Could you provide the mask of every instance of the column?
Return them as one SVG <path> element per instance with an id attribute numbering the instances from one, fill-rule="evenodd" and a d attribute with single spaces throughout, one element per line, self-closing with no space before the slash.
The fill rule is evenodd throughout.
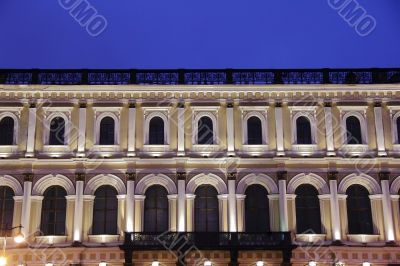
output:
<path id="1" fill-rule="evenodd" d="M 331 214 L 332 232 L 332 237 L 333 241 L 341 241 L 340 211 L 339 206 L 339 201 L 337 187 L 337 176 L 338 172 L 334 171 L 330 172 L 328 172 L 328 176 L 330 189 L 330 210 Z"/>
<path id="2" fill-rule="evenodd" d="M 194 203 L 195 195 L 193 194 L 186 194 L 186 231 L 189 232 L 193 232 L 194 230 Z"/>
<path id="3" fill-rule="evenodd" d="M 380 172 L 379 175 L 381 179 L 381 184 L 383 196 L 382 201 L 383 211 L 383 215 L 385 230 L 385 238 L 386 242 L 390 242 L 395 241 L 395 237 L 393 220 L 392 205 L 390 192 L 389 179 L 389 172 Z"/>
<path id="4" fill-rule="evenodd" d="M 281 231 L 280 226 L 280 217 L 279 198 L 279 194 L 269 194 L 268 196 L 270 220 L 270 228 L 266 228 L 269 230 L 267 231 L 277 232 Z"/>
<path id="5" fill-rule="evenodd" d="M 94 202 L 95 196 L 91 195 L 83 195 L 83 208 L 85 211 L 85 215 L 83 215 L 83 227 L 82 240 L 87 240 L 89 235 L 91 234 L 91 230 L 93 221 L 93 212 Z"/>
<path id="6" fill-rule="evenodd" d="M 30 238 L 28 235 L 27 239 L 33 238 L 39 234 L 41 230 L 41 218 L 42 202 L 44 197 L 42 196 L 33 196 L 32 194 L 31 199 L 31 209 L 30 222 L 29 220 L 30 226 L 30 234 L 29 232 Z"/>
<path id="7" fill-rule="evenodd" d="M 381 103 L 375 103 L 374 111 L 375 125 L 376 137 L 378 153 L 378 156 L 387 156 L 387 153 L 385 149 L 385 140 L 384 136 L 383 125 L 382 110 Z"/>
<path id="8" fill-rule="evenodd" d="M 324 111 L 325 115 L 325 122 L 326 136 L 326 140 L 327 156 L 334 156 L 336 155 L 334 145 L 333 127 L 332 114 L 332 110 L 331 103 L 325 103 Z"/>
<path id="9" fill-rule="evenodd" d="M 176 194 L 171 194 L 167 196 L 169 205 L 169 211 L 168 209 L 169 217 L 169 231 L 176 232 L 177 230 L 177 203 L 178 195 Z"/>
<path id="10" fill-rule="evenodd" d="M 295 232 L 295 233 L 297 232 L 296 219 L 296 210 L 295 199 L 297 195 L 295 194 L 286 194 L 287 205 L 288 215 L 288 231 Z"/>
<path id="11" fill-rule="evenodd" d="M 83 200 L 84 202 L 83 190 L 84 184 L 85 174 L 81 173 L 77 173 L 75 176 L 76 182 L 76 191 L 75 200 L 74 219 L 73 240 L 74 242 L 78 243 L 82 242 L 83 224 Z"/>
<path id="12" fill-rule="evenodd" d="M 236 194 L 236 180 L 237 174 L 236 172 L 232 172 L 227 174 L 228 184 L 228 214 L 229 232 L 237 232 L 237 215 Z"/>
<path id="13" fill-rule="evenodd" d="M 117 222 L 117 229 L 118 235 L 119 235 L 123 236 L 123 232 L 124 234 L 126 220 L 125 219 L 125 212 L 126 206 L 125 201 L 126 203 L 126 195 L 120 194 L 121 195 L 117 195 L 118 203 Z"/>
<path id="14" fill-rule="evenodd" d="M 185 111 L 184 104 L 182 103 L 178 103 L 177 110 L 178 108 L 178 116 L 177 120 L 178 129 L 177 127 L 178 133 L 178 148 L 177 155 L 180 156 L 184 156 L 185 154 L 185 134 L 184 136 L 185 128 L 185 124 L 184 126 L 185 118 Z"/>
<path id="15" fill-rule="evenodd" d="M 86 105 L 85 103 L 81 103 L 79 107 L 79 124 L 78 131 L 79 129 L 78 136 L 78 156 L 81 157 L 85 156 L 86 133 Z"/>
<path id="16" fill-rule="evenodd" d="M 284 149 L 284 145 L 283 126 L 283 116 L 281 103 L 276 103 L 275 107 L 275 111 L 276 131 L 276 142 L 277 148 L 276 146 L 277 151 L 276 154 L 278 156 L 284 156 L 285 154 Z"/>
<path id="17" fill-rule="evenodd" d="M 236 194 L 237 213 L 237 231 L 240 232 L 244 232 L 245 230 L 245 199 L 246 195 L 242 194 Z"/>
<path id="18" fill-rule="evenodd" d="M 14 201 L 14 206 L 12 223 L 12 227 L 16 227 L 21 225 L 22 224 L 21 217 L 22 212 L 23 196 L 15 196 L 13 197 Z"/>
<path id="19" fill-rule="evenodd" d="M 26 238 L 28 238 L 30 230 L 29 226 L 30 224 L 30 220 L 31 200 L 31 194 L 32 186 L 33 174 L 28 173 L 24 175 L 24 185 L 22 206 L 21 223 L 22 228 L 22 232 Z"/>
<path id="20" fill-rule="evenodd" d="M 331 224 L 331 211 L 330 207 L 331 195 L 329 194 L 321 194 L 323 195 L 318 195 L 320 207 L 321 219 L 322 231 L 321 229 L 322 234 L 326 234 L 326 239 L 332 239 L 332 236 L 331 231 L 332 233 Z"/>
<path id="21" fill-rule="evenodd" d="M 135 202 L 135 211 L 134 215 L 135 219 L 134 226 L 135 232 L 142 232 L 143 230 L 144 209 L 144 204 L 145 196 L 143 195 L 136 195 L 134 196 Z"/>
<path id="22" fill-rule="evenodd" d="M 347 240 L 348 228 L 347 206 L 347 195 L 345 194 L 337 194 L 337 196 L 339 204 L 339 210 L 338 217 L 340 217 L 340 229 L 341 237 L 343 240 Z M 340 244 L 340 241 L 338 240 L 334 242 Z M 335 236 L 332 238 L 335 239 Z"/>
<path id="23" fill-rule="evenodd" d="M 27 144 L 26 151 L 26 157 L 32 157 L 34 156 L 35 146 L 35 141 L 36 121 L 36 108 L 35 104 L 31 103 L 29 107 L 28 124 Z"/>
<path id="24" fill-rule="evenodd" d="M 186 173 L 184 172 L 179 172 L 177 173 L 178 185 L 178 191 L 177 212 L 177 231 L 180 232 L 185 232 L 186 230 Z"/>
<path id="25" fill-rule="evenodd" d="M 399 203 L 400 195 L 391 195 L 391 201 L 393 216 L 394 225 L 395 233 L 395 237 L 397 241 L 400 241 L 400 210 Z"/>
<path id="26" fill-rule="evenodd" d="M 219 219 L 220 231 L 223 232 L 228 232 L 229 228 L 228 223 L 228 194 L 220 194 L 219 196 L 218 194 L 219 208 Z"/>
<path id="27" fill-rule="evenodd" d="M 125 216 L 125 231 L 128 232 L 134 232 L 135 204 L 135 193 L 134 195 L 135 184 L 136 174 L 134 173 L 128 173 L 126 174 L 127 182 L 127 191 L 126 200 L 125 207 L 126 205 Z"/>
<path id="28" fill-rule="evenodd" d="M 135 156 L 135 145 L 136 121 L 136 107 L 134 103 L 130 103 L 129 106 L 128 125 L 128 152 L 127 156 L 131 157 Z"/>
<path id="29" fill-rule="evenodd" d="M 284 232 L 288 231 L 288 212 L 287 208 L 286 187 L 286 178 L 287 172 L 285 171 L 279 171 L 277 174 L 278 178 L 279 194 L 279 209 L 280 227 L 280 231 Z"/>
<path id="30" fill-rule="evenodd" d="M 66 229 L 67 241 L 69 241 L 73 240 L 74 234 L 74 213 L 75 209 L 76 195 L 67 195 L 66 198 L 67 202 L 66 207 Z"/>
<path id="31" fill-rule="evenodd" d="M 227 106 L 227 148 L 228 156 L 232 156 L 235 155 L 234 138 L 234 110 L 233 105 L 232 103 L 228 103 Z"/>
<path id="32" fill-rule="evenodd" d="M 376 194 L 374 195 L 369 195 L 369 196 L 371 203 L 371 207 L 373 226 L 374 234 L 379 235 L 379 241 L 381 241 L 385 240 L 385 234 L 384 217 L 381 216 L 384 216 L 383 208 L 383 195 L 381 194 Z"/>

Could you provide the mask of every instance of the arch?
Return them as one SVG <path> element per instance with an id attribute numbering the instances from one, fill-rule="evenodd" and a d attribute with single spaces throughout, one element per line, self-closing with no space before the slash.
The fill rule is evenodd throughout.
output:
<path id="1" fill-rule="evenodd" d="M 169 128 L 168 117 L 162 112 L 156 111 L 154 111 L 147 115 L 146 116 L 144 124 L 144 129 L 143 127 L 145 139 L 145 144 L 147 145 L 149 144 L 150 122 L 154 117 L 158 117 L 162 119 L 164 123 L 164 145 L 168 145 L 169 143 Z"/>
<path id="2" fill-rule="evenodd" d="M 368 142 L 368 134 L 366 120 L 364 116 L 359 112 L 355 111 L 350 111 L 343 115 L 341 123 L 342 131 L 342 140 L 343 144 L 348 144 L 347 128 L 347 124 L 346 123 L 348 118 L 352 116 L 356 117 L 359 120 L 361 133 L 361 137 L 362 143 L 358 143 L 361 144 L 367 144 Z"/>
<path id="3" fill-rule="evenodd" d="M 137 195 L 144 195 L 149 187 L 153 185 L 160 185 L 164 187 L 167 190 L 168 194 L 175 194 L 177 193 L 177 189 L 175 184 L 171 178 L 163 174 L 150 174 L 145 176 L 139 180 L 136 186 L 135 193 Z"/>
<path id="4" fill-rule="evenodd" d="M 243 126 L 242 135 L 242 142 L 247 145 L 248 143 L 248 120 L 251 118 L 255 117 L 261 120 L 261 127 L 262 141 L 261 145 L 266 145 L 268 142 L 268 131 L 267 126 L 266 111 L 248 111 L 244 116 L 242 120 L 242 128 Z"/>
<path id="5" fill-rule="evenodd" d="M 292 143 L 294 144 L 298 144 L 297 139 L 298 141 L 297 132 L 297 120 L 302 117 L 308 119 L 308 121 L 310 125 L 311 143 L 308 143 L 308 145 L 317 143 L 316 132 L 316 124 L 317 124 L 314 114 L 313 116 L 310 112 L 300 111 L 296 112 L 292 118 Z"/>
<path id="6" fill-rule="evenodd" d="M 245 176 L 238 182 L 237 189 L 237 194 L 244 194 L 247 187 L 254 184 L 259 184 L 266 188 L 268 192 L 268 194 L 277 194 L 279 193 L 278 188 L 275 182 L 272 178 L 267 175 L 263 174 L 256 174 L 252 173 Z"/>
<path id="7" fill-rule="evenodd" d="M 94 195 L 95 191 L 101 186 L 105 185 L 109 185 L 115 188 L 120 196 L 126 194 L 126 188 L 124 182 L 118 177 L 114 175 L 110 174 L 100 174 L 90 179 L 85 188 L 84 193 L 84 194 L 89 195 Z"/>
<path id="8" fill-rule="evenodd" d="M 192 139 L 193 143 L 197 144 L 199 143 L 198 138 L 199 125 L 199 121 L 204 117 L 208 117 L 212 121 L 212 125 L 213 143 L 211 144 L 218 144 L 218 126 L 217 119 L 216 115 L 212 112 L 200 111 L 195 114 L 192 125 L 193 130 Z"/>
<path id="9" fill-rule="evenodd" d="M 13 140 L 11 145 L 16 145 L 17 143 L 18 134 L 19 124 L 19 119 L 14 113 L 8 112 L 2 112 L 0 115 L 0 121 L 1 121 L 5 118 L 9 117 L 13 119 L 14 121 L 13 133 L 12 140 Z"/>
<path id="10" fill-rule="evenodd" d="M 120 126 L 119 123 L 119 119 L 115 113 L 111 112 L 102 112 L 101 114 L 96 117 L 95 126 L 95 138 L 94 142 L 98 145 L 99 145 L 100 137 L 100 128 L 101 122 L 105 117 L 109 117 L 113 119 L 114 121 L 114 145 L 118 145 L 119 143 L 119 130 Z"/>
<path id="11" fill-rule="evenodd" d="M 207 116 L 201 116 L 198 121 L 197 140 L 197 144 L 205 144 L 207 145 L 214 144 L 214 124 L 211 118 Z"/>
<path id="12" fill-rule="evenodd" d="M 157 116 L 154 116 L 149 122 L 149 139 L 148 144 L 151 145 L 164 145 L 165 143 L 165 124 L 163 119 Z"/>
<path id="13" fill-rule="evenodd" d="M 43 144 L 44 143 L 45 145 L 49 145 L 50 139 L 50 135 L 51 123 L 55 118 L 60 117 L 65 120 L 64 121 L 64 145 L 68 145 L 69 143 L 70 120 L 71 119 L 63 112 L 52 112 L 44 121 Z"/>
<path id="14" fill-rule="evenodd" d="M 4 176 L 0 176 L 0 186 L 7 186 L 13 189 L 15 195 L 18 196 L 22 196 L 23 194 L 23 189 L 21 183 L 15 178 L 9 175 L 2 175 Z"/>
<path id="15" fill-rule="evenodd" d="M 216 175 L 211 173 L 206 174 L 204 173 L 200 173 L 202 174 L 198 174 L 191 178 L 187 184 L 186 191 L 190 194 L 194 194 L 196 189 L 200 186 L 203 185 L 210 185 L 214 187 L 218 192 L 218 194 L 227 194 L 227 186 L 223 179 L 220 177 Z"/>
<path id="16" fill-rule="evenodd" d="M 397 176 L 391 184 L 390 187 L 390 194 L 394 195 L 398 195 L 398 194 L 400 190 L 400 176 L 398 176 L 398 178 Z"/>
<path id="17" fill-rule="evenodd" d="M 339 184 L 338 189 L 338 193 L 345 194 L 346 194 L 347 189 L 352 185 L 356 184 L 364 186 L 369 192 L 371 194 L 381 194 L 381 188 L 377 181 L 375 179 L 368 175 L 363 173 L 359 174 L 353 173 L 343 178 Z"/>
<path id="18" fill-rule="evenodd" d="M 301 185 L 304 184 L 309 184 L 313 186 L 318 190 L 319 194 L 328 194 L 330 193 L 328 184 L 327 183 L 323 178 L 316 174 L 312 173 L 304 174 L 306 173 L 300 173 L 292 178 L 288 183 L 287 188 L 287 193 L 290 194 L 294 194 L 296 189 Z"/>
<path id="19" fill-rule="evenodd" d="M 67 195 L 75 195 L 75 189 L 73 184 L 72 181 L 65 176 L 60 174 L 55 175 L 51 174 L 50 174 L 40 178 L 35 184 L 33 187 L 32 192 L 33 195 L 43 195 L 47 188 L 51 187 L 52 186 L 60 186 L 64 188 L 67 193 Z"/>

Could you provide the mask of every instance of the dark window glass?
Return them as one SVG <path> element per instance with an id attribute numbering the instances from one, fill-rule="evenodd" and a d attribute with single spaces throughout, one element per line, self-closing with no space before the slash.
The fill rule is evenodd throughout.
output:
<path id="1" fill-rule="evenodd" d="M 196 189 L 195 194 L 196 195 L 194 204 L 195 206 L 195 228 L 194 228 L 196 232 L 219 232 L 219 220 L 218 197 L 217 199 L 218 192 L 213 186 L 209 185 L 201 185 Z"/>
<path id="2" fill-rule="evenodd" d="M 13 190 L 9 187 L 5 186 L 0 186 L 0 232 L 0 236 L 11 236 L 11 232 L 5 229 L 10 229 L 12 227 L 14 206 L 14 194 Z"/>
<path id="3" fill-rule="evenodd" d="M 212 121 L 209 117 L 205 116 L 204 116 L 200 118 L 198 122 L 198 144 L 213 144 L 213 125 Z"/>
<path id="4" fill-rule="evenodd" d="M 50 145 L 64 145 L 65 141 L 65 122 L 63 118 L 59 117 L 55 117 L 51 122 L 50 125 L 49 144 Z"/>
<path id="5" fill-rule="evenodd" d="M 269 212 L 269 207 L 268 192 L 263 186 L 259 185 L 250 185 L 245 192 L 246 197 L 245 200 L 245 232 L 266 232 L 270 231 Z"/>
<path id="6" fill-rule="evenodd" d="M 13 145 L 14 133 L 14 119 L 10 117 L 4 117 L 0 122 L 0 145 Z"/>
<path id="7" fill-rule="evenodd" d="M 347 144 L 362 144 L 362 140 L 361 127 L 360 122 L 358 118 L 354 116 L 351 116 L 346 119 L 347 140 Z"/>
<path id="8" fill-rule="evenodd" d="M 60 186 L 52 186 L 45 191 L 43 195 L 44 196 L 42 204 L 41 226 L 41 230 L 43 235 L 65 235 L 66 208 L 66 193 L 65 189 Z"/>
<path id="9" fill-rule="evenodd" d="M 297 145 L 298 144 L 312 144 L 312 139 L 311 126 L 310 122 L 308 118 L 303 116 L 300 116 L 296 121 Z"/>
<path id="10" fill-rule="evenodd" d="M 400 118 L 399 116 L 396 120 L 397 134 L 398 145 L 400 142 Z"/>
<path id="11" fill-rule="evenodd" d="M 100 125 L 100 133 L 99 144 L 102 145 L 114 145 L 115 127 L 115 123 L 113 118 L 111 117 L 105 117 L 101 120 Z"/>
<path id="12" fill-rule="evenodd" d="M 167 190 L 161 185 L 154 185 L 147 189 L 145 195 L 146 195 L 145 199 L 144 216 L 144 231 L 147 232 L 158 232 L 156 233 L 165 232 L 168 230 L 168 200 L 167 196 L 168 194 Z"/>
<path id="13" fill-rule="evenodd" d="M 360 185 L 353 185 L 348 188 L 346 192 L 347 196 L 347 204 L 348 226 L 348 230 L 349 234 L 373 234 L 373 228 L 371 206 L 368 190 L 364 187 Z"/>
<path id="14" fill-rule="evenodd" d="M 296 196 L 295 200 L 296 208 L 296 219 L 297 233 L 302 234 L 321 234 L 321 218 L 319 201 L 318 194 L 318 190 L 314 186 L 307 184 L 303 184 L 298 187 L 295 192 Z"/>
<path id="15" fill-rule="evenodd" d="M 162 145 L 165 143 L 164 134 L 164 122 L 162 118 L 158 117 L 155 117 L 150 120 L 149 131 L 149 144 L 152 145 Z"/>
<path id="16" fill-rule="evenodd" d="M 248 140 L 248 144 L 252 145 L 252 144 L 256 145 L 257 144 L 262 144 L 262 125 L 261 121 L 258 117 L 252 116 L 247 121 L 247 130 Z"/>
<path id="17" fill-rule="evenodd" d="M 118 207 L 117 192 L 114 187 L 106 185 L 100 187 L 96 190 L 95 195 L 93 214 L 93 226 L 92 235 L 99 235 L 103 234 L 110 235 L 117 235 L 117 221 Z"/>

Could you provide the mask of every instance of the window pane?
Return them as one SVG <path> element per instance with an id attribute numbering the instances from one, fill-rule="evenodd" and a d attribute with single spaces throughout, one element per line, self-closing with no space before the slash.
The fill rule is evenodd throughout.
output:
<path id="1" fill-rule="evenodd" d="M 12 222 L 14 207 L 14 194 L 13 190 L 9 187 L 5 186 L 0 186 L 0 229 L 8 229 L 12 227 Z M 0 230 L 0 236 L 9 236 L 11 235 L 10 231 L 6 230 Z"/>
<path id="2" fill-rule="evenodd" d="M 49 145 L 64 145 L 65 143 L 65 123 L 64 119 L 60 117 L 57 117 L 53 119 L 50 124 Z"/>
<path id="3" fill-rule="evenodd" d="M 198 122 L 198 144 L 213 144 L 213 125 L 212 121 L 209 117 L 205 116 L 204 116 L 200 118 Z"/>
<path id="4" fill-rule="evenodd" d="M 149 144 L 152 145 L 162 145 L 165 143 L 164 136 L 164 121 L 159 117 L 155 117 L 150 120 L 149 131 Z"/>
<path id="5" fill-rule="evenodd" d="M 194 204 L 195 206 L 195 231 L 204 232 L 219 232 L 219 221 L 218 198 L 217 199 L 218 192 L 214 187 L 210 185 L 202 185 L 197 188 L 195 193 L 196 195 Z"/>
<path id="6" fill-rule="evenodd" d="M 65 198 L 67 194 L 64 188 L 60 186 L 52 186 L 45 191 L 43 195 L 41 223 L 41 230 L 43 235 L 65 235 L 65 226 L 66 204 L 66 198 Z"/>
<path id="7" fill-rule="evenodd" d="M 346 190 L 347 198 L 346 202 L 347 204 L 348 224 L 348 228 L 349 234 L 373 234 L 373 228 L 371 206 L 368 190 L 364 187 L 360 185 L 352 185 Z"/>
<path id="8" fill-rule="evenodd" d="M 159 185 L 155 185 L 150 187 L 146 190 L 145 206 L 144 213 L 144 232 L 164 232 L 168 230 L 168 223 L 169 225 L 168 216 L 168 197 L 167 199 L 168 192 L 163 186 Z"/>
<path id="9" fill-rule="evenodd" d="M 318 194 L 318 190 L 313 186 L 308 184 L 304 184 L 299 186 L 295 191 L 296 197 L 295 201 L 296 207 L 296 219 L 297 233 L 310 234 L 321 234 L 321 218 L 319 201 Z"/>
<path id="10" fill-rule="evenodd" d="M 311 125 L 309 119 L 303 116 L 297 118 L 296 123 L 297 143 L 298 144 L 312 144 L 312 138 Z"/>
<path id="11" fill-rule="evenodd" d="M 354 116 L 351 116 L 346 119 L 347 140 L 347 144 L 362 144 L 362 140 L 361 127 L 360 122 L 358 118 Z"/>
<path id="12" fill-rule="evenodd" d="M 96 235 L 105 234 L 113 235 L 117 234 L 117 211 L 118 207 L 117 192 L 114 187 L 105 185 L 98 188 L 95 193 L 94 207 L 93 216 L 93 225 L 92 234 Z"/>
<path id="13" fill-rule="evenodd" d="M 115 127 L 114 119 L 110 117 L 106 117 L 102 119 L 100 125 L 100 135 L 99 144 L 102 145 L 114 145 Z"/>
<path id="14" fill-rule="evenodd" d="M 259 185 L 250 185 L 245 192 L 246 197 L 245 200 L 245 228 L 246 232 L 265 232 L 270 231 L 269 218 L 269 209 L 268 192 L 263 186 Z"/>
<path id="15" fill-rule="evenodd" d="M 0 145 L 13 145 L 14 131 L 14 119 L 10 117 L 4 117 L 0 122 Z"/>
<path id="16" fill-rule="evenodd" d="M 247 121 L 247 130 L 248 140 L 248 144 L 252 145 L 253 144 L 262 144 L 262 125 L 261 121 L 258 117 L 252 116 L 254 117 L 250 117 Z"/>

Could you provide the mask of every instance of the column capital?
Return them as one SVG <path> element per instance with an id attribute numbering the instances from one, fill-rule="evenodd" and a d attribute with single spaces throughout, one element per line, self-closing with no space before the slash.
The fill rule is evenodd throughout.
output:
<path id="1" fill-rule="evenodd" d="M 79 102 L 79 108 L 81 108 L 85 109 L 87 107 L 87 103 L 85 102 L 81 102 L 83 101 Z"/>
<path id="2" fill-rule="evenodd" d="M 34 177 L 34 174 L 32 173 L 25 173 L 23 174 L 24 176 L 24 182 L 32 182 Z"/>
<path id="3" fill-rule="evenodd" d="M 177 108 L 184 108 L 185 106 L 184 107 L 184 102 L 179 101 L 177 104 Z"/>
<path id="4" fill-rule="evenodd" d="M 287 178 L 287 171 L 277 171 L 277 176 L 278 180 L 285 180 L 286 182 Z"/>
<path id="5" fill-rule="evenodd" d="M 338 174 L 338 172 L 336 171 L 331 171 L 327 172 L 328 181 L 329 180 L 337 180 Z"/>
<path id="6" fill-rule="evenodd" d="M 282 102 L 276 102 L 275 105 L 276 109 L 278 107 L 282 107 Z"/>
<path id="7" fill-rule="evenodd" d="M 128 106 L 130 107 L 128 108 L 136 108 L 136 103 L 134 102 L 129 102 Z"/>
<path id="8" fill-rule="evenodd" d="M 382 105 L 383 104 L 379 101 L 375 101 L 374 103 L 374 107 L 381 107 Z"/>
<path id="9" fill-rule="evenodd" d="M 237 178 L 237 172 L 228 172 L 227 175 L 227 180 L 236 180 Z"/>
<path id="10" fill-rule="evenodd" d="M 127 181 L 135 181 L 136 179 L 136 173 L 134 172 L 127 172 L 125 175 Z"/>
<path id="11" fill-rule="evenodd" d="M 75 181 L 84 181 L 85 179 L 85 173 L 81 173 L 81 172 L 79 173 L 75 173 Z"/>
<path id="12" fill-rule="evenodd" d="M 390 176 L 390 172 L 388 171 L 380 171 L 378 175 L 381 181 L 384 180 L 389 180 Z"/>
<path id="13" fill-rule="evenodd" d="M 186 180 L 187 175 L 186 172 L 182 171 L 181 172 L 177 172 L 176 174 L 177 180 L 183 180 L 187 181 Z"/>
<path id="14" fill-rule="evenodd" d="M 233 108 L 234 106 L 232 102 L 228 102 L 230 103 L 227 103 L 227 108 Z"/>
<path id="15" fill-rule="evenodd" d="M 332 107 L 332 102 L 324 102 L 323 105 L 325 107 Z"/>

